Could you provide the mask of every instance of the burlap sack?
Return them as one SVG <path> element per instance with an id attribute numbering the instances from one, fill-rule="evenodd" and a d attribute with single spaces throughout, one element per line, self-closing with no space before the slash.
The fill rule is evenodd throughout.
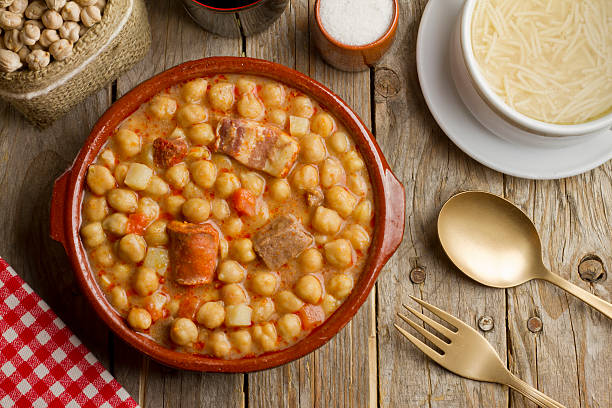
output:
<path id="1" fill-rule="evenodd" d="M 40 127 L 46 127 L 94 92 L 116 78 L 143 58 L 150 46 L 151 37 L 144 0 L 108 0 L 101 23 L 94 26 L 75 44 L 72 56 L 64 61 L 53 61 L 44 69 L 37 71 L 24 70 L 11 73 L 0 73 L 0 97 L 15 106 L 29 120 Z"/>

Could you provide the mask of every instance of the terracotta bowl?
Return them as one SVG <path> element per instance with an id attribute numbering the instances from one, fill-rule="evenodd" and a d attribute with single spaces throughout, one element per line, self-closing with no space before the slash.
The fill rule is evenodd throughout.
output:
<path id="1" fill-rule="evenodd" d="M 394 13 L 391 24 L 385 33 L 377 40 L 369 44 L 358 46 L 352 46 L 344 44 L 338 41 L 326 31 L 321 21 L 320 14 L 320 6 L 321 0 L 317 0 L 314 7 L 315 13 L 315 19 L 313 19 L 312 28 L 315 44 L 321 55 L 324 60 L 331 65 L 341 70 L 348 71 L 362 71 L 368 69 L 374 64 L 382 58 L 391 45 L 395 36 L 398 24 L 399 16 L 399 0 L 393 0 L 394 6 Z"/>
<path id="2" fill-rule="evenodd" d="M 348 323 L 366 299 L 382 267 L 400 244 L 403 236 L 405 203 L 404 188 L 391 171 L 372 135 L 356 114 L 337 96 L 316 81 L 298 72 L 281 65 L 261 60 L 235 57 L 214 57 L 184 63 L 160 74 L 139 85 L 112 105 L 95 125 L 73 164 L 55 183 L 52 197 L 51 212 L 51 237 L 62 243 L 70 259 L 80 287 L 100 317 L 119 336 L 134 347 L 161 363 L 178 368 L 214 372 L 246 372 L 264 369 L 280 365 L 301 357 L 323 345 Z M 107 301 L 91 270 L 79 234 L 81 218 L 81 204 L 87 168 L 93 161 L 101 148 L 120 123 L 140 106 L 163 89 L 190 79 L 220 73 L 252 74 L 274 79 L 305 93 L 316 99 L 340 120 L 351 134 L 366 162 L 374 191 L 375 229 L 366 265 L 352 292 L 338 310 L 302 341 L 286 349 L 258 356 L 234 360 L 224 360 L 201 355 L 178 352 L 159 345 L 151 339 L 130 329 L 121 317 Z"/>

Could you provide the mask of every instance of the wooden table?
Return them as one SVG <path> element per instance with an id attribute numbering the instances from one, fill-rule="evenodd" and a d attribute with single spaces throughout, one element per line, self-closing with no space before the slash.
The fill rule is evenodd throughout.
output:
<path id="1" fill-rule="evenodd" d="M 528 181 L 494 172 L 469 158 L 449 141 L 429 114 L 419 87 L 415 64 L 415 46 L 418 25 L 426 0 L 402 0 L 399 31 L 393 48 L 373 70 L 356 74 L 340 72 L 323 63 L 314 50 L 309 28 L 314 0 L 293 0 L 283 16 L 266 33 L 243 39 L 225 39 L 206 34 L 189 19 L 176 0 L 148 1 L 153 40 L 152 48 L 145 60 L 45 131 L 34 130 L 12 107 L 0 102 L 0 253 L 55 310 L 143 407 L 324 407 L 513 407 L 534 406 L 519 395 L 501 386 L 470 381 L 452 375 L 426 359 L 418 350 L 398 335 L 391 325 L 409 294 L 434 303 L 475 327 L 482 316 L 491 316 L 495 327 L 484 334 L 514 373 L 569 407 L 612 408 L 612 321 L 548 283 L 533 282 L 510 290 L 487 289 L 465 278 L 445 259 L 437 240 L 435 225 L 440 205 L 453 194 L 464 189 L 485 189 L 514 201 L 531 216 L 542 234 L 546 265 L 569 280 L 611 302 L 612 279 L 605 280 L 606 268 L 612 266 L 612 165 L 608 163 L 584 175 L 557 181 Z M 240 55 L 267 59 L 297 69 L 322 82 L 346 100 L 373 130 L 388 160 L 406 188 L 407 213 L 404 243 L 382 272 L 371 295 L 352 322 L 324 347 L 296 362 L 263 372 L 227 375 L 185 372 L 165 368 L 136 352 L 113 335 L 91 309 L 79 291 L 63 248 L 49 238 L 49 203 L 53 181 L 69 166 L 94 123 L 112 102 L 140 82 L 183 61 L 214 55 Z M 541 330 L 528 330 L 528 321 L 535 317 L 541 319 Z M 604 278 L 594 283 L 587 280 L 602 271 Z M 414 278 L 425 277 L 422 283 L 411 282 L 411 271 Z"/>

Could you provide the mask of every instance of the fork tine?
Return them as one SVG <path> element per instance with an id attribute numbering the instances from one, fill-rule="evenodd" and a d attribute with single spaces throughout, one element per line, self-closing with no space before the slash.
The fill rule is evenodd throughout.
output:
<path id="1" fill-rule="evenodd" d="M 423 307 L 428 310 L 432 313 L 453 326 L 458 329 L 462 328 L 467 329 L 471 329 L 471 327 L 466 324 L 448 313 L 422 300 L 412 296 L 410 296 L 413 300 L 420 304 Z"/>
<path id="2" fill-rule="evenodd" d="M 396 324 L 393 324 L 397 330 L 420 350 L 430 358 L 442 366 L 443 357 L 444 357 L 421 341 Z"/>
<path id="3" fill-rule="evenodd" d="M 416 323 L 407 317 L 399 313 L 397 313 L 398 316 L 427 339 L 430 341 L 440 349 L 444 352 L 449 343 L 445 342 L 437 336 Z"/>
<path id="4" fill-rule="evenodd" d="M 409 306 L 403 303 L 403 307 L 405 308 L 418 318 L 422 320 L 437 331 L 449 339 L 452 339 L 452 337 L 455 333 L 451 330 L 416 310 Z"/>

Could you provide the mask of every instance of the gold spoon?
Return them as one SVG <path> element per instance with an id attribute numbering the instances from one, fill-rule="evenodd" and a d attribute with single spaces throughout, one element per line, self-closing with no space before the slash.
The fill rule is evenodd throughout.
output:
<path id="1" fill-rule="evenodd" d="M 541 243 L 537 230 L 529 218 L 518 208 L 508 201 L 490 193 L 471 191 L 457 194 L 449 199 L 442 207 L 438 220 L 438 233 L 441 244 L 451 261 L 462 271 L 471 278 L 484 285 L 501 288 L 513 287 L 533 279 L 541 279 L 550 282 L 578 298 L 612 319 L 612 305 L 596 296 L 549 271 L 543 264 Z"/>

